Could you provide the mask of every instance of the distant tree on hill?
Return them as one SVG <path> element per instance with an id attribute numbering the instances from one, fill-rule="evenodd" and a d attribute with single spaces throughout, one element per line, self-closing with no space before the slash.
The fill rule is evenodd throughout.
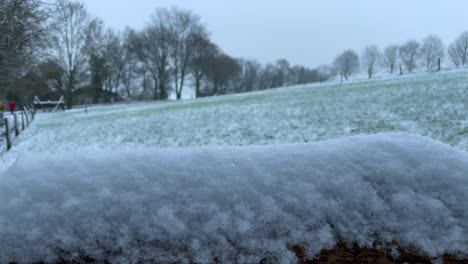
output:
<path id="1" fill-rule="evenodd" d="M 104 82 L 107 77 L 106 61 L 105 54 L 106 53 L 105 40 L 104 24 L 102 20 L 98 19 L 93 19 L 88 25 L 85 29 L 85 43 L 84 50 L 86 54 L 87 58 L 87 62 L 90 75 L 90 86 L 94 91 L 93 99 L 94 103 L 98 103 L 100 98 L 101 92 L 104 85 Z"/>
<path id="2" fill-rule="evenodd" d="M 461 64 L 460 58 L 457 51 L 455 44 L 456 43 L 451 43 L 453 44 L 450 44 L 447 50 L 449 57 L 450 61 L 457 67 L 459 67 Z"/>
<path id="3" fill-rule="evenodd" d="M 121 35 L 116 33 L 110 29 L 105 29 L 103 21 L 95 17 L 89 24 L 85 30 L 86 39 L 84 48 L 87 58 L 88 69 L 90 74 L 90 86 L 94 89 L 95 93 L 93 99 L 95 103 L 99 102 L 100 96 L 103 90 L 109 91 L 110 93 L 117 92 L 122 82 L 123 71 L 126 63 L 124 50 L 123 39 Z"/>
<path id="4" fill-rule="evenodd" d="M 173 38 L 171 31 L 167 23 L 171 18 L 170 12 L 166 9 L 157 9 L 152 15 L 150 21 L 144 29 L 140 32 L 131 36 L 131 44 L 132 50 L 140 62 L 144 65 L 145 69 L 143 78 L 144 88 L 148 87 L 149 81 L 146 76 L 147 72 L 151 77 L 154 88 L 153 91 L 153 96 L 155 100 L 168 99 L 170 92 L 170 85 L 169 83 L 171 75 L 170 54 L 172 50 Z"/>
<path id="5" fill-rule="evenodd" d="M 123 34 L 125 66 L 122 75 L 122 81 L 128 97 L 135 98 L 141 100 L 146 99 L 161 99 L 158 94 L 160 86 L 155 80 L 157 80 L 157 67 L 152 62 L 151 57 L 146 57 L 143 55 L 148 54 L 148 46 L 143 46 L 147 43 L 143 36 L 144 35 L 143 31 L 138 32 L 133 29 L 127 28 Z"/>
<path id="6" fill-rule="evenodd" d="M 397 63 L 398 53 L 398 46 L 396 45 L 388 45 L 384 50 L 382 58 L 382 62 L 384 66 L 388 68 L 390 73 L 392 74 L 394 71 Z"/>
<path id="7" fill-rule="evenodd" d="M 433 69 L 434 67 L 438 66 L 439 61 L 440 59 L 441 61 L 444 56 L 445 49 L 442 40 L 437 36 L 431 35 L 427 37 L 422 41 L 421 51 L 421 55 L 423 63 L 424 66 L 429 70 Z"/>
<path id="8" fill-rule="evenodd" d="M 165 22 L 169 30 L 171 37 L 170 53 L 169 54 L 172 71 L 172 76 L 174 83 L 174 89 L 178 100 L 182 98 L 182 93 L 186 77 L 188 75 L 190 63 L 196 54 L 198 41 L 200 41 L 200 37 L 208 37 L 205 26 L 199 21 L 202 19 L 191 11 L 177 8 L 172 8 L 168 10 L 161 10 L 161 12 L 167 12 L 167 19 Z"/>
<path id="9" fill-rule="evenodd" d="M 375 69 L 377 65 L 380 60 L 381 56 L 378 46 L 374 45 L 369 45 L 364 48 L 362 55 L 362 62 L 363 66 L 367 72 L 369 80 L 370 79 L 371 79 L 375 71 Z"/>
<path id="10" fill-rule="evenodd" d="M 260 89 L 265 89 L 274 88 L 275 83 L 274 82 L 275 68 L 273 64 L 269 63 L 268 63 L 261 68 L 259 75 L 259 83 Z"/>
<path id="11" fill-rule="evenodd" d="M 322 65 L 317 68 L 317 71 L 319 75 L 319 82 L 323 82 L 326 81 L 336 74 L 336 70 L 330 65 Z"/>
<path id="12" fill-rule="evenodd" d="M 450 45 L 449 44 L 448 52 L 450 59 L 455 66 L 463 66 L 467 64 L 468 64 L 468 31 L 464 31 L 466 32 L 461 33 L 459 37 L 455 40 L 455 42 Z"/>
<path id="13" fill-rule="evenodd" d="M 195 98 L 199 97 L 202 93 L 202 81 L 209 73 L 211 65 L 213 64 L 216 57 L 219 53 L 219 49 L 216 44 L 212 43 L 208 37 L 205 34 L 199 35 L 198 34 L 193 36 L 194 53 L 189 63 L 189 70 L 191 73 L 194 80 L 194 84 Z"/>
<path id="14" fill-rule="evenodd" d="M 138 72 L 143 68 L 139 64 L 138 60 L 135 54 L 132 50 L 132 44 L 131 40 L 136 33 L 135 31 L 127 27 L 121 35 L 122 41 L 122 57 L 124 62 L 123 64 L 122 75 L 121 75 L 123 87 L 125 91 L 127 98 L 131 98 L 135 96 L 138 89 L 137 81 L 140 77 Z"/>
<path id="15" fill-rule="evenodd" d="M 351 50 L 346 50 L 338 56 L 336 57 L 334 61 L 334 65 L 340 74 L 341 78 L 345 78 L 345 80 L 348 80 L 348 78 L 359 70 L 359 57 L 355 51 Z"/>
<path id="16" fill-rule="evenodd" d="M 241 66 L 241 79 L 240 84 L 241 88 L 241 92 L 246 92 L 255 90 L 259 88 L 258 85 L 260 75 L 261 65 L 260 63 L 254 60 L 250 60 L 242 59 L 238 61 Z"/>
<path id="17" fill-rule="evenodd" d="M 290 79 L 290 66 L 289 62 L 285 59 L 278 59 L 275 64 L 275 86 L 278 87 L 287 86 L 292 84 L 292 82 Z"/>
<path id="18" fill-rule="evenodd" d="M 211 82 L 213 86 L 212 93 L 213 95 L 222 94 L 228 93 L 234 85 L 230 86 L 230 82 L 232 85 L 234 81 L 239 78 L 241 72 L 241 68 L 239 64 L 235 59 L 224 53 L 218 53 L 215 57 L 210 66 L 208 72 L 208 78 Z"/>
<path id="19" fill-rule="evenodd" d="M 60 66 L 65 70 L 66 79 L 65 88 L 66 86 L 65 96 L 67 107 L 71 108 L 73 103 L 72 100 L 73 93 L 80 78 L 80 76 L 85 70 L 85 65 L 87 57 L 84 49 L 86 42 L 86 29 L 91 21 L 89 15 L 83 4 L 79 2 L 64 0 L 58 0 L 56 3 L 56 8 L 54 12 L 53 31 L 53 38 L 52 38 L 55 50 L 55 57 Z"/>
<path id="20" fill-rule="evenodd" d="M 111 29 L 107 29 L 105 36 L 105 55 L 106 69 L 107 75 L 104 84 L 104 88 L 108 91 L 112 93 L 117 93 L 122 82 L 122 77 L 126 62 L 127 64 L 124 44 L 124 40 L 121 34 L 115 32 Z"/>
<path id="21" fill-rule="evenodd" d="M 417 62 L 420 55 L 420 49 L 419 51 L 420 43 L 414 40 L 410 40 L 406 42 L 406 43 L 399 47 L 399 56 L 401 61 L 405 66 L 408 72 L 412 72 L 416 67 L 416 62 Z"/>

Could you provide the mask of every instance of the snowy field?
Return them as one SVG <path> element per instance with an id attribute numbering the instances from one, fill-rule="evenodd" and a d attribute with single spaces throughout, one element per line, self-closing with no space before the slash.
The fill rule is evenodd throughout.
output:
<path id="1" fill-rule="evenodd" d="M 284 143 L 312 142 L 360 134 L 370 134 L 384 132 L 407 132 L 429 137 L 464 150 L 468 150 L 468 71 L 459 71 L 366 82 L 357 82 L 351 84 L 290 88 L 180 102 L 154 102 L 107 106 L 91 108 L 87 115 L 80 109 L 64 113 L 50 114 L 38 114 L 37 119 L 14 147 L 17 153 L 40 152 L 53 153 L 61 151 L 68 152 L 80 148 L 104 150 L 137 148 L 141 146 L 170 147 L 204 146 L 209 145 L 260 145 Z"/>
<path id="2" fill-rule="evenodd" d="M 0 263 L 14 261 L 25 263 L 42 260 L 52 262 L 60 258 L 80 261 L 84 256 L 116 263 L 134 263 L 151 259 L 157 262 L 206 263 L 216 259 L 222 263 L 256 263 L 266 259 L 274 263 L 294 263 L 297 259 L 288 247 L 296 245 L 303 246 L 308 257 L 314 257 L 321 249 L 333 247 L 338 241 L 355 242 L 364 247 L 379 243 L 392 248 L 394 258 L 398 259 L 398 249 L 392 241 L 435 259 L 445 253 L 468 256 L 468 71 L 459 71 L 345 84 L 330 84 L 288 88 L 180 102 L 152 102 L 93 107 L 86 113 L 81 109 L 58 113 L 38 113 L 34 122 L 14 143 L 13 150 L 0 156 Z"/>
<path id="3" fill-rule="evenodd" d="M 91 108 L 87 115 L 80 109 L 64 113 L 50 114 L 38 114 L 35 122 L 21 138 L 14 148 L 16 153 L 72 151 L 81 148 L 100 150 L 107 149 L 137 148 L 141 146 L 174 147 L 217 145 L 264 145 L 268 144 L 310 142 L 361 134 L 368 134 L 384 132 L 407 132 L 432 138 L 468 151 L 468 71 L 458 71 L 392 79 L 339 85 L 290 88 L 236 95 L 224 96 L 181 102 L 155 102 L 107 106 Z"/>

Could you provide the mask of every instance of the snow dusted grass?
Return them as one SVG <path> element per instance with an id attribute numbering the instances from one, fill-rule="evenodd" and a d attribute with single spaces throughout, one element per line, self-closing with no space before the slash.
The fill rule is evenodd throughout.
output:
<path id="1" fill-rule="evenodd" d="M 384 132 L 406 132 L 427 136 L 468 151 L 468 72 L 460 71 L 357 83 L 279 89 L 268 91 L 203 99 L 181 102 L 159 102 L 139 103 L 91 108 L 87 116 L 82 109 L 64 113 L 50 114 L 39 114 L 36 121 L 16 148 L 18 152 L 38 151 L 43 152 L 72 151 L 78 148 L 103 149 L 135 148 L 140 146 L 173 147 L 216 145 L 258 145 L 284 143 L 310 142 L 361 134 L 368 134 Z"/>
<path id="2" fill-rule="evenodd" d="M 38 114 L 35 121 L 16 141 L 12 151 L 0 156 L 0 263 L 69 260 L 79 261 L 85 256 L 114 263 L 150 263 L 187 262 L 256 263 L 266 259 L 274 263 L 294 263 L 297 259 L 289 247 L 302 246 L 308 258 L 314 257 L 322 249 L 334 247 L 338 241 L 355 242 L 364 247 L 376 243 L 391 247 L 394 240 L 403 247 L 435 258 L 447 253 L 468 257 L 468 114 L 468 71 L 458 71 L 365 82 L 305 86 L 179 102 L 152 102 L 115 105 L 91 108 L 86 116 L 82 108 L 63 113 Z M 407 132 L 427 137 L 398 134 L 372 135 L 342 138 L 359 134 L 373 134 L 382 132 Z M 202 148 L 163 148 L 210 146 Z M 305 144 L 330 139 L 336 140 Z"/>
<path id="3" fill-rule="evenodd" d="M 297 245 L 303 248 L 306 257 L 311 259 L 323 249 L 333 248 L 338 241 L 354 242 L 363 247 L 372 247 L 375 242 L 398 253 L 394 240 L 404 249 L 414 250 L 425 256 L 438 257 L 446 253 L 468 257 L 468 153 L 430 139 L 406 134 L 385 134 L 338 139 L 317 143 L 248 147 L 221 147 L 170 149 L 141 149 L 130 151 L 80 151 L 66 154 L 28 155 L 21 157 L 0 181 L 0 263 L 31 263 L 42 260 L 52 264 L 59 259 L 81 261 L 84 255 L 102 263 L 107 259 L 111 263 L 261 263 L 295 263 L 297 259 L 289 247 Z"/>

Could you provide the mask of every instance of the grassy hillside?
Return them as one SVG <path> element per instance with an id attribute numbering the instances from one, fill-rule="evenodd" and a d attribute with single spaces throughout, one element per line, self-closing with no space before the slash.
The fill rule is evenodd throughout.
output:
<path id="1" fill-rule="evenodd" d="M 468 151 L 468 72 L 448 72 L 408 77 L 397 77 L 393 79 L 306 87 L 286 88 L 245 94 L 215 97 L 181 102 L 155 102 L 118 105 L 91 108 L 87 114 L 81 109 L 63 113 L 38 115 L 37 121 L 22 138 L 20 145 L 24 150 L 41 151 L 73 150 L 77 148 L 108 149 L 147 146 L 165 147 L 170 146 L 235 145 L 268 144 L 317 141 L 358 134 L 403 131 L 430 137 Z"/>

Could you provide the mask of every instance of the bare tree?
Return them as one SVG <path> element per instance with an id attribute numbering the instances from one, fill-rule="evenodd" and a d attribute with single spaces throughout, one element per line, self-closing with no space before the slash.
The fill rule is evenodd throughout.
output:
<path id="1" fill-rule="evenodd" d="M 381 55 L 379 49 L 377 45 L 369 45 L 364 48 L 362 55 L 362 62 L 363 66 L 367 72 L 368 74 L 368 78 L 371 79 L 375 71 L 375 68 L 379 61 L 381 57 Z"/>
<path id="2" fill-rule="evenodd" d="M 93 19 L 89 24 L 85 30 L 86 38 L 86 44 L 84 48 L 87 55 L 89 70 L 91 74 L 91 85 L 94 90 L 94 100 L 96 103 L 100 99 L 103 88 L 110 93 L 117 92 L 120 85 L 125 61 L 122 40 L 121 36 L 115 33 L 110 29 L 105 30 L 103 22 L 99 19 Z"/>
<path id="3" fill-rule="evenodd" d="M 166 22 L 172 19 L 170 12 L 166 9 L 157 9 L 155 13 L 153 14 L 149 23 L 143 31 L 132 38 L 131 50 L 135 53 L 138 59 L 145 65 L 146 71 L 150 73 L 154 83 L 154 99 L 167 99 L 169 95 L 170 65 L 170 55 L 173 43 L 173 36 Z M 145 84 L 149 83 L 145 78 Z"/>
<path id="4" fill-rule="evenodd" d="M 408 40 L 404 45 L 400 46 L 399 51 L 399 55 L 400 59 L 405 66 L 408 72 L 412 72 L 416 67 L 416 63 L 418 59 L 420 54 L 419 47 L 420 46 L 419 42 L 418 42 L 414 40 Z"/>
<path id="5" fill-rule="evenodd" d="M 266 89 L 273 88 L 274 86 L 274 76 L 275 68 L 273 64 L 269 63 L 262 67 L 261 66 L 259 77 L 259 85 L 260 89 Z"/>
<path id="6" fill-rule="evenodd" d="M 169 10 L 165 9 L 160 11 L 167 14 L 168 20 L 165 21 L 172 37 L 171 49 L 170 56 L 173 73 L 174 86 L 177 99 L 181 99 L 186 76 L 188 72 L 189 63 L 195 54 L 196 48 L 196 42 L 199 41 L 200 36 L 207 36 L 205 27 L 201 24 L 199 16 L 188 10 L 179 9 L 175 7 Z"/>
<path id="7" fill-rule="evenodd" d="M 93 19 L 88 25 L 85 30 L 85 34 L 86 38 L 85 42 L 84 51 L 86 52 L 88 65 L 88 69 L 90 73 L 91 82 L 91 86 L 94 91 L 93 99 L 94 103 L 98 103 L 100 99 L 105 80 L 107 76 L 105 53 L 106 53 L 104 30 L 104 24 L 102 20 L 98 19 Z"/>
<path id="8" fill-rule="evenodd" d="M 243 88 L 241 88 L 241 92 L 245 92 L 252 91 L 258 89 L 258 81 L 261 67 L 260 63 L 254 60 L 250 60 L 242 59 L 238 61 L 241 66 L 241 84 L 239 85 Z"/>
<path id="9" fill-rule="evenodd" d="M 79 2 L 64 0 L 57 0 L 56 5 L 53 27 L 54 31 L 53 42 L 56 53 L 56 57 L 58 62 L 65 71 L 66 79 L 66 95 L 65 93 L 67 107 L 71 108 L 73 103 L 72 100 L 73 93 L 75 86 L 79 80 L 79 75 L 83 72 L 83 67 L 86 61 L 86 54 L 84 49 L 86 42 L 86 36 L 85 31 L 90 21 L 88 13 L 83 4 Z"/>
<path id="10" fill-rule="evenodd" d="M 319 74 L 319 82 L 322 82 L 327 81 L 327 80 L 335 75 L 336 75 L 335 68 L 330 65 L 322 65 L 318 67 L 317 70 Z"/>
<path id="11" fill-rule="evenodd" d="M 135 82 L 138 77 L 138 71 L 139 69 L 138 60 L 135 53 L 132 50 L 132 39 L 136 37 L 136 32 L 130 28 L 126 28 L 122 36 L 123 40 L 123 48 L 122 52 L 123 52 L 124 65 L 122 71 L 122 82 L 125 89 L 126 96 L 130 98 L 132 97 L 136 86 Z"/>
<path id="12" fill-rule="evenodd" d="M 289 62 L 285 59 L 278 59 L 275 64 L 276 72 L 276 82 L 275 86 L 279 87 L 291 85 L 292 83 L 289 77 L 290 73 L 290 66 Z"/>
<path id="13" fill-rule="evenodd" d="M 468 64 L 468 31 L 464 31 L 466 32 L 461 33 L 459 37 L 449 46 L 448 51 L 451 61 L 457 66 L 461 65 L 462 66 Z"/>
<path id="14" fill-rule="evenodd" d="M 205 78 L 219 51 L 218 47 L 208 39 L 208 37 L 204 35 L 200 35 L 196 34 L 193 38 L 193 44 L 195 49 L 189 65 L 189 69 L 194 79 L 195 91 L 195 98 L 199 97 L 201 94 L 201 85 L 203 78 Z"/>
<path id="15" fill-rule="evenodd" d="M 423 62 L 423 65 L 428 69 L 426 70 L 430 70 L 435 66 L 437 66 L 444 56 L 445 47 L 442 41 L 438 36 L 430 35 L 429 36 L 425 38 L 422 42 L 421 50 L 421 54 Z"/>
<path id="16" fill-rule="evenodd" d="M 359 58 L 356 52 L 352 50 L 346 50 L 337 57 L 334 61 L 334 65 L 340 74 L 342 78 L 344 77 L 346 81 L 353 73 L 356 73 L 359 69 Z"/>
<path id="17" fill-rule="evenodd" d="M 457 50 L 455 43 L 451 43 L 453 44 L 450 44 L 447 50 L 448 52 L 449 57 L 452 63 L 457 67 L 459 67 L 461 64 L 460 58 L 458 53 Z"/>
<path id="18" fill-rule="evenodd" d="M 213 85 L 213 95 L 222 94 L 228 92 L 229 87 L 229 83 L 233 81 L 234 79 L 238 78 L 241 72 L 241 68 L 237 61 L 233 58 L 223 53 L 219 53 L 215 58 L 212 63 L 210 69 L 208 73 L 208 77 Z"/>
<path id="19" fill-rule="evenodd" d="M 20 74 L 31 68 L 31 64 L 33 63 L 45 46 L 47 35 L 45 28 L 45 24 L 48 17 L 47 14 L 49 12 L 36 1 L 30 0 L 0 0 L 0 99 L 8 92 L 15 95 L 13 83 L 19 78 Z"/>
<path id="20" fill-rule="evenodd" d="M 389 69 L 390 73 L 393 73 L 395 69 L 397 61 L 398 55 L 398 46 L 396 45 L 388 45 L 384 50 L 383 55 L 383 59 L 382 61 L 384 66 L 385 66 Z"/>
<path id="21" fill-rule="evenodd" d="M 121 35 L 109 29 L 108 29 L 105 35 L 105 49 L 106 75 L 106 79 L 104 85 L 107 90 L 112 93 L 115 88 L 115 93 L 117 93 L 120 86 L 125 65 L 126 62 L 124 48 L 123 39 Z"/>

